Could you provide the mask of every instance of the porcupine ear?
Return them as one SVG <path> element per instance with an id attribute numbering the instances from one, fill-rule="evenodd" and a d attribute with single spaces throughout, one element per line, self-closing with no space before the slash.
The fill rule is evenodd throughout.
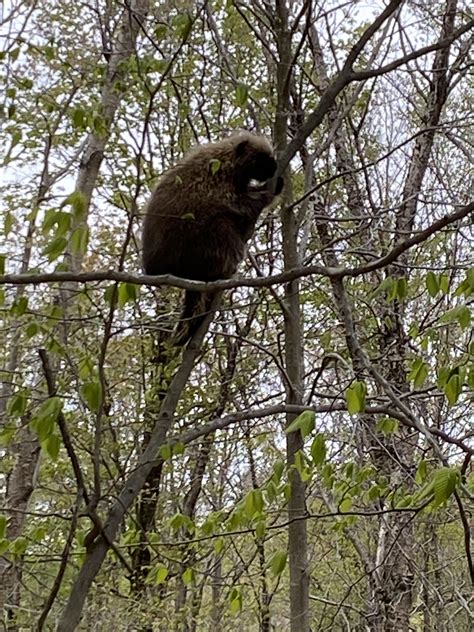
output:
<path id="1" fill-rule="evenodd" d="M 249 140 L 247 139 L 243 139 L 236 145 L 235 150 L 235 155 L 238 157 L 242 157 L 246 152 L 248 148 L 249 144 Z"/>

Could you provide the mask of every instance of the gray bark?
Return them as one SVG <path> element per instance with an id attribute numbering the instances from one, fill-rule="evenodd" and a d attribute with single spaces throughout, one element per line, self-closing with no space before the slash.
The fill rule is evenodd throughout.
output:
<path id="1" fill-rule="evenodd" d="M 300 431 L 287 434 L 287 464 L 290 469 L 290 481 L 291 491 L 288 503 L 288 514 L 290 522 L 288 530 L 288 542 L 290 585 L 290 626 L 292 632 L 309 632 L 309 582 L 306 513 L 306 487 L 297 470 L 291 467 L 294 463 L 296 453 L 303 448 L 303 439 Z M 286 401 L 290 404 L 301 404 L 303 400 L 303 359 L 301 311 L 298 279 L 287 284 L 285 289 L 284 334 L 285 367 L 290 383 L 287 387 Z M 276 33 L 278 54 L 277 77 L 277 92 L 278 96 L 274 135 L 275 143 L 279 157 L 285 153 L 287 141 L 288 116 L 290 100 L 292 40 L 288 22 L 288 9 L 285 0 L 276 2 Z M 284 264 L 285 271 L 296 267 L 300 264 L 298 252 L 297 221 L 294 209 L 287 206 L 283 208 L 281 218 L 282 226 Z M 288 425 L 294 420 L 295 415 L 287 414 Z M 287 178 L 287 192 L 290 186 Z"/>

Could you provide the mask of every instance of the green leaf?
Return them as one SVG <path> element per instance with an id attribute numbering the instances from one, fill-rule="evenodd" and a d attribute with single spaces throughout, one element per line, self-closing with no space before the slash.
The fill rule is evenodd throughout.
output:
<path id="1" fill-rule="evenodd" d="M 22 296 L 15 300 L 10 310 L 11 314 L 16 317 L 22 316 L 26 311 L 28 307 L 28 297 Z"/>
<path id="2" fill-rule="evenodd" d="M 263 498 L 262 493 L 260 489 L 253 489 L 248 492 L 245 497 L 244 502 L 244 506 L 246 515 L 250 518 L 252 518 L 254 514 L 263 510 Z"/>
<path id="3" fill-rule="evenodd" d="M 10 211 L 6 211 L 5 215 L 4 216 L 4 226 L 3 230 L 6 237 L 8 236 L 12 229 L 13 225 L 13 215 Z"/>
<path id="4" fill-rule="evenodd" d="M 86 382 L 80 389 L 80 392 L 88 408 L 93 412 L 97 413 L 99 409 L 102 402 L 102 389 L 101 384 L 98 380 Z"/>
<path id="5" fill-rule="evenodd" d="M 160 23 L 155 27 L 154 32 L 154 36 L 155 40 L 161 40 L 165 37 L 166 37 L 168 31 L 168 27 L 166 24 Z"/>
<path id="6" fill-rule="evenodd" d="M 167 567 L 163 565 L 158 565 L 154 570 L 154 579 L 153 584 L 158 585 L 163 584 L 166 579 L 169 573 L 169 571 Z"/>
<path id="7" fill-rule="evenodd" d="M 7 518 L 3 515 L 0 515 L 0 539 L 2 539 L 6 537 Z"/>
<path id="8" fill-rule="evenodd" d="M 241 611 L 243 603 L 242 594 L 241 589 L 234 587 L 230 592 L 229 598 L 230 604 L 230 611 L 232 614 L 236 614 Z"/>
<path id="9" fill-rule="evenodd" d="M 447 275 L 442 273 L 439 277 L 439 285 L 440 289 L 445 295 L 448 293 L 449 289 L 449 279 Z"/>
<path id="10" fill-rule="evenodd" d="M 60 447 L 61 443 L 60 438 L 57 434 L 51 433 L 46 440 L 42 443 L 42 447 L 51 458 L 54 461 L 56 461 L 59 454 Z"/>
<path id="11" fill-rule="evenodd" d="M 339 507 L 339 511 L 342 513 L 348 512 L 352 507 L 353 506 L 353 502 L 351 498 L 350 497 L 346 497 L 340 502 Z"/>
<path id="12" fill-rule="evenodd" d="M 21 390 L 14 394 L 9 400 L 7 406 L 7 412 L 10 416 L 17 417 L 21 417 L 26 411 L 28 399 L 28 395 L 26 390 Z"/>
<path id="13" fill-rule="evenodd" d="M 184 41 L 187 39 L 191 30 L 193 23 L 191 16 L 187 13 L 182 13 L 173 18 L 173 24 L 179 37 Z"/>
<path id="14" fill-rule="evenodd" d="M 304 411 L 294 420 L 290 424 L 285 430 L 286 434 L 300 430 L 303 438 L 309 435 L 314 430 L 315 424 L 315 415 L 314 411 L 308 410 Z"/>
<path id="15" fill-rule="evenodd" d="M 64 237 L 57 237 L 47 244 L 43 251 L 43 255 L 47 256 L 49 261 L 51 262 L 58 258 L 65 250 L 67 246 L 67 239 Z"/>
<path id="16" fill-rule="evenodd" d="M 459 474 L 458 470 L 445 467 L 435 471 L 432 480 L 434 496 L 434 507 L 438 506 L 446 502 L 456 489 L 459 483 Z"/>
<path id="17" fill-rule="evenodd" d="M 246 105 L 248 98 L 248 88 L 245 84 L 241 83 L 239 83 L 236 89 L 235 99 L 238 106 L 242 108 Z"/>
<path id="18" fill-rule="evenodd" d="M 287 551 L 283 550 L 275 552 L 271 559 L 270 563 L 270 567 L 272 572 L 275 576 L 280 576 L 283 572 L 286 566 L 287 558 Z"/>
<path id="19" fill-rule="evenodd" d="M 276 499 L 277 495 L 277 488 L 273 480 L 269 480 L 265 488 L 266 495 L 269 503 L 273 502 Z"/>
<path id="20" fill-rule="evenodd" d="M 182 577 L 183 582 L 186 586 L 191 584 L 193 582 L 195 575 L 194 571 L 192 568 L 188 568 L 183 572 Z"/>
<path id="21" fill-rule="evenodd" d="M 449 310 L 440 318 L 440 323 L 449 323 L 457 321 L 461 326 L 463 328 L 470 326 L 471 314 L 469 309 L 466 305 L 462 305 Z"/>
<path id="22" fill-rule="evenodd" d="M 408 288 L 407 279 L 403 277 L 397 280 L 397 287 L 396 291 L 397 297 L 401 300 L 402 300 L 407 297 L 408 292 Z"/>
<path id="23" fill-rule="evenodd" d="M 171 459 L 173 454 L 172 452 L 172 448 L 169 444 L 165 444 L 160 447 L 159 452 L 161 458 L 165 461 Z"/>
<path id="24" fill-rule="evenodd" d="M 210 166 L 212 175 L 214 175 L 220 170 L 222 162 L 218 159 L 215 158 L 210 160 Z M 193 218 L 194 220 L 194 215 Z"/>
<path id="25" fill-rule="evenodd" d="M 409 380 L 414 382 L 414 387 L 419 388 L 423 385 L 427 377 L 429 368 L 426 362 L 419 358 L 418 358 L 413 361 L 411 370 L 408 376 Z"/>
<path id="26" fill-rule="evenodd" d="M 48 531 L 45 526 L 38 526 L 32 531 L 31 536 L 32 540 L 36 542 L 40 542 L 44 540 L 48 533 Z"/>
<path id="27" fill-rule="evenodd" d="M 12 543 L 11 541 L 10 549 L 13 555 L 18 556 L 23 556 L 27 549 L 28 543 L 27 539 L 24 537 L 17 537 Z"/>
<path id="28" fill-rule="evenodd" d="M 224 545 L 224 538 L 222 537 L 218 538 L 214 541 L 214 552 L 218 555 L 222 552 Z"/>
<path id="29" fill-rule="evenodd" d="M 256 523 L 255 528 L 256 537 L 262 540 L 265 536 L 266 530 L 266 524 L 264 520 L 261 520 Z"/>
<path id="30" fill-rule="evenodd" d="M 72 120 L 74 128 L 79 129 L 84 129 L 87 125 L 87 119 L 85 111 L 80 107 L 76 107 L 72 113 Z"/>
<path id="31" fill-rule="evenodd" d="M 457 401 L 461 392 L 462 386 L 461 377 L 457 374 L 453 374 L 449 379 L 444 388 L 444 391 L 450 405 L 453 406 Z"/>
<path id="32" fill-rule="evenodd" d="M 86 253 L 89 240 L 89 231 L 87 225 L 83 225 L 76 228 L 73 232 L 71 236 L 71 248 L 72 254 L 77 255 L 83 255 Z"/>
<path id="33" fill-rule="evenodd" d="M 32 322 L 26 327 L 25 331 L 28 339 L 30 339 L 37 335 L 41 330 L 40 326 L 37 322 Z"/>
<path id="34" fill-rule="evenodd" d="M 191 518 L 179 512 L 177 512 L 170 518 L 169 522 L 170 528 L 176 531 L 189 524 Z"/>
<path id="35" fill-rule="evenodd" d="M 466 328 L 470 326 L 471 317 L 471 313 L 469 308 L 465 305 L 460 307 L 459 306 L 457 313 L 457 319 L 462 328 Z"/>
<path id="36" fill-rule="evenodd" d="M 52 433 L 53 433 L 56 421 L 53 417 L 42 417 L 32 421 L 32 425 L 41 443 L 45 442 Z"/>
<path id="37" fill-rule="evenodd" d="M 428 465 L 426 460 L 422 459 L 419 464 L 415 475 L 415 479 L 416 483 L 420 485 L 424 483 L 427 477 L 428 469 Z"/>
<path id="38" fill-rule="evenodd" d="M 39 437 L 40 441 L 45 441 L 52 432 L 59 415 L 62 410 L 63 402 L 60 397 L 54 396 L 44 401 L 39 408 L 32 421 L 32 424 Z"/>
<path id="39" fill-rule="evenodd" d="M 276 461 L 275 462 L 273 466 L 273 473 L 272 478 L 277 485 L 280 481 L 282 476 L 285 469 L 285 464 L 283 460 L 280 459 Z"/>
<path id="40" fill-rule="evenodd" d="M 346 392 L 346 398 L 347 406 L 349 414 L 353 415 L 364 411 L 365 407 L 366 393 L 366 386 L 364 382 L 355 380 L 351 385 Z"/>
<path id="41" fill-rule="evenodd" d="M 32 88 L 34 84 L 32 79 L 28 77 L 22 77 L 19 81 L 19 82 L 21 85 L 23 87 L 28 90 Z"/>
<path id="42" fill-rule="evenodd" d="M 185 444 L 181 443 L 182 442 L 177 442 L 172 445 L 172 452 L 173 456 L 178 456 L 184 453 L 185 451 Z"/>
<path id="43" fill-rule="evenodd" d="M 318 433 L 312 443 L 311 448 L 311 455 L 313 459 L 315 466 L 319 466 L 323 464 L 326 458 L 327 449 L 326 448 L 325 437 L 323 433 Z"/>
<path id="44" fill-rule="evenodd" d="M 426 286 L 431 297 L 434 298 L 438 293 L 440 289 L 439 282 L 437 276 L 434 272 L 430 271 L 426 277 Z"/>
<path id="45" fill-rule="evenodd" d="M 376 427 L 377 431 L 387 435 L 392 434 L 398 431 L 399 426 L 399 422 L 397 420 L 390 418 L 383 418 L 378 421 Z"/>
<path id="46" fill-rule="evenodd" d="M 44 401 L 40 406 L 36 415 L 36 416 L 40 418 L 48 416 L 53 416 L 56 420 L 63 406 L 63 400 L 58 396 L 53 396 Z"/>
<path id="47" fill-rule="evenodd" d="M 137 285 L 130 283 L 120 283 L 118 291 L 118 304 L 120 308 L 123 308 L 127 302 L 132 301 L 137 301 L 139 294 L 139 288 Z"/>
<path id="48" fill-rule="evenodd" d="M 59 237 L 66 236 L 69 231 L 71 227 L 72 219 L 70 213 L 64 212 L 59 210 L 55 215 L 55 222 L 57 226 L 57 231 L 56 229 L 55 237 Z"/>
<path id="49" fill-rule="evenodd" d="M 75 190 L 67 197 L 63 204 L 64 205 L 71 205 L 72 211 L 74 216 L 76 220 L 83 220 L 85 216 L 87 209 L 87 199 L 85 195 L 79 190 Z"/>

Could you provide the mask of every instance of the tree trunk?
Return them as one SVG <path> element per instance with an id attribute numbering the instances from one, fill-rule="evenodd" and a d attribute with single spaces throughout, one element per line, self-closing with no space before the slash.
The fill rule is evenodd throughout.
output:
<path id="1" fill-rule="evenodd" d="M 309 632 L 309 584 L 306 517 L 306 486 L 297 470 L 292 467 L 295 461 L 295 454 L 303 448 L 303 439 L 300 431 L 287 434 L 286 445 L 291 491 L 288 503 L 288 514 L 290 522 L 288 530 L 288 542 L 290 585 L 290 602 L 291 632 Z M 287 387 L 287 395 L 286 400 L 288 404 L 303 404 L 303 360 L 301 311 L 298 279 L 286 284 L 284 305 L 285 367 L 290 383 Z M 288 9 L 285 0 L 277 0 L 276 5 L 276 31 L 278 55 L 277 76 L 277 90 L 278 98 L 274 134 L 275 143 L 278 156 L 283 153 L 287 144 L 288 115 L 290 103 L 291 65 L 291 35 L 288 23 Z M 298 251 L 298 224 L 293 208 L 284 207 L 281 215 L 283 242 L 284 270 L 296 269 L 300 263 Z M 285 199 L 289 199 L 290 178 L 287 178 Z M 288 425 L 295 419 L 296 415 L 288 413 L 287 420 Z"/>

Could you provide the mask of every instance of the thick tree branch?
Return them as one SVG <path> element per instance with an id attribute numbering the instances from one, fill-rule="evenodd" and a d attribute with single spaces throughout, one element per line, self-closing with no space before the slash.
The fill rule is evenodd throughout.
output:
<path id="1" fill-rule="evenodd" d="M 136 467 L 126 481 L 116 501 L 110 510 L 101 533 L 101 537 L 97 537 L 89 546 L 84 562 L 75 580 L 67 603 L 64 609 L 57 628 L 57 632 L 70 632 L 76 629 L 80 619 L 85 600 L 92 583 L 100 569 L 110 547 L 116 538 L 124 517 L 144 485 L 150 471 L 157 459 L 159 449 L 165 442 L 167 433 L 173 421 L 176 407 L 193 368 L 200 351 L 201 344 L 219 300 L 218 296 L 212 304 L 209 314 L 184 351 L 182 362 L 171 383 L 164 399 L 147 447 L 138 460 Z"/>
<path id="2" fill-rule="evenodd" d="M 86 283 L 105 281 L 115 281 L 158 287 L 162 285 L 203 292 L 212 292 L 216 290 L 226 290 L 241 287 L 266 287 L 285 283 L 300 278 L 317 275 L 333 278 L 356 277 L 383 268 L 396 261 L 399 256 L 414 246 L 423 242 L 437 232 L 474 212 L 474 202 L 467 205 L 462 206 L 456 211 L 439 219 L 425 229 L 418 232 L 411 237 L 399 243 L 387 253 L 366 264 L 352 268 L 348 268 L 341 266 L 332 266 L 313 265 L 302 268 L 296 268 L 292 270 L 265 278 L 246 278 L 225 280 L 206 283 L 178 278 L 171 275 L 136 275 L 129 273 L 112 271 L 74 273 L 70 272 L 35 273 L 23 274 L 8 274 L 0 275 L 0 285 L 35 285 L 47 283 L 75 282 Z"/>

